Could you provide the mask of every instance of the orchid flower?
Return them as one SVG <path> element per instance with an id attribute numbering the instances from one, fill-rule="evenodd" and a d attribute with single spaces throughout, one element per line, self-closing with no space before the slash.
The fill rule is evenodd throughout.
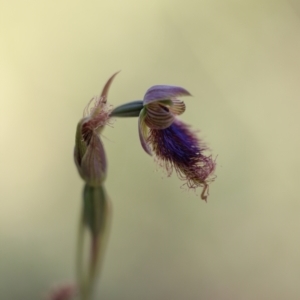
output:
<path id="1" fill-rule="evenodd" d="M 106 157 L 103 145 L 99 137 L 100 132 L 103 130 L 104 126 L 108 124 L 109 120 L 109 116 L 112 109 L 110 105 L 107 104 L 107 97 L 110 85 L 117 74 L 116 73 L 110 77 L 110 78 L 105 85 L 100 96 L 92 98 L 84 110 L 83 117 L 80 121 L 77 126 L 74 155 L 74 159 L 79 173 L 86 183 L 92 186 L 99 186 L 105 181 L 107 165 Z"/>
<path id="2" fill-rule="evenodd" d="M 176 117 L 185 111 L 185 103 L 177 98 L 181 96 L 192 96 L 189 92 L 182 87 L 165 85 L 157 85 L 148 89 L 144 97 L 143 101 L 135 101 L 118 107 L 112 111 L 111 116 L 124 117 L 135 116 L 139 115 L 138 128 L 140 141 L 142 146 L 146 153 L 150 155 L 154 152 L 160 166 L 165 168 L 169 177 L 175 169 L 178 177 L 184 181 L 188 188 L 197 189 L 195 188 L 202 187 L 201 199 L 207 201 L 209 183 L 214 180 L 212 175 L 215 169 L 216 164 L 211 155 L 207 156 L 204 153 L 208 148 L 196 135 L 189 127 Z"/>

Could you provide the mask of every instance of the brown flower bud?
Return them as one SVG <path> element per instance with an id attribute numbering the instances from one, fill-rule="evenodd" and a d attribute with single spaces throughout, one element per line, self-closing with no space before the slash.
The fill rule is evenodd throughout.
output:
<path id="1" fill-rule="evenodd" d="M 117 73 L 115 73 L 106 83 L 100 96 L 92 98 L 84 110 L 84 115 L 78 124 L 76 133 L 74 155 L 75 163 L 79 173 L 83 180 L 88 184 L 92 186 L 100 186 L 104 181 L 106 176 L 107 166 L 106 157 L 103 145 L 100 139 L 99 135 L 109 120 L 111 108 L 107 103 L 107 96 L 109 88 L 113 80 Z"/>

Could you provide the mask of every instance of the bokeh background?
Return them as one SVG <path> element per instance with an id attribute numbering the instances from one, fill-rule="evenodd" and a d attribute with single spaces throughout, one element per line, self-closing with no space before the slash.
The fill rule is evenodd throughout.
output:
<path id="1" fill-rule="evenodd" d="M 167 0 L 139 1 L 135 0 L 43 1 L 0 1 L 0 128 L 1 132 L 0 165 L 0 299 L 40 299 L 57 283 L 74 281 L 76 238 L 83 183 L 78 175 L 73 162 L 73 151 L 75 128 L 88 101 L 100 92 L 105 82 L 115 71 L 122 70 L 111 87 L 108 101 L 115 106 L 131 100 L 141 99 L 148 88 L 156 84 L 182 85 L 194 95 L 185 99 L 187 110 L 181 119 L 193 126 L 217 156 L 217 179 L 210 187 L 210 196 L 206 205 L 194 192 L 181 190 L 182 183 L 175 175 L 168 179 L 151 158 L 144 153 L 139 143 L 136 119 L 119 119 L 102 134 L 109 162 L 109 171 L 106 187 L 113 202 L 114 214 L 109 245 L 95 299 L 119 300 L 206 299 L 248 300 L 253 299 L 300 299 L 300 224 L 299 177 L 300 157 L 299 127 L 300 67 L 300 2 L 296 0 L 193 1 Z"/>

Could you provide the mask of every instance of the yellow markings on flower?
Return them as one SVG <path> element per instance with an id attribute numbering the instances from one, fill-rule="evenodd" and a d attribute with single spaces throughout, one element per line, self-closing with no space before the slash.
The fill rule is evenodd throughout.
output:
<path id="1" fill-rule="evenodd" d="M 152 156 L 152 152 L 147 142 L 148 133 L 148 129 L 145 123 L 146 111 L 145 107 L 144 109 L 142 109 L 139 116 L 138 125 L 139 136 L 141 144 L 146 153 L 147 153 Z"/>
<path id="2" fill-rule="evenodd" d="M 168 127 L 173 123 L 174 119 L 174 114 L 170 113 L 169 108 L 161 104 L 157 103 L 152 103 L 148 105 L 147 105 L 145 109 L 146 109 L 146 113 L 145 122 L 148 127 L 154 129 L 164 129 Z"/>
<path id="3" fill-rule="evenodd" d="M 172 105 L 169 107 L 170 111 L 171 112 L 176 115 L 180 115 L 185 112 L 186 107 L 184 102 L 178 99 L 172 99 Z"/>

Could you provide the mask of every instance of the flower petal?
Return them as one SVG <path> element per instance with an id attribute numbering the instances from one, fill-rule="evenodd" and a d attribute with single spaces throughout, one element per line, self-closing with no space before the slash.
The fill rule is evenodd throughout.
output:
<path id="1" fill-rule="evenodd" d="M 86 182 L 87 183 L 92 186 L 100 186 L 103 182 L 106 176 L 107 163 L 104 149 L 103 145 L 98 135 L 94 133 L 91 138 L 89 144 L 81 162 L 81 175 Z"/>
<path id="2" fill-rule="evenodd" d="M 107 104 L 107 98 L 109 89 L 112 82 L 114 78 L 120 71 L 119 71 L 115 73 L 108 79 L 108 80 L 103 88 L 103 89 L 100 96 L 96 97 L 93 98 L 90 102 L 85 110 L 85 112 L 88 112 L 90 104 L 94 101 L 95 105 L 92 109 L 90 115 L 92 118 L 96 116 L 104 109 Z"/>
<path id="3" fill-rule="evenodd" d="M 171 112 L 176 115 L 180 115 L 185 111 L 186 107 L 184 102 L 178 99 L 172 99 L 172 105 L 169 107 L 170 111 Z"/>
<path id="4" fill-rule="evenodd" d="M 148 129 L 145 123 L 145 120 L 146 112 L 144 108 L 143 110 L 141 110 L 138 123 L 139 136 L 141 144 L 146 153 L 147 153 L 152 156 L 152 152 L 147 142 L 148 130 Z"/>
<path id="5" fill-rule="evenodd" d="M 119 71 L 115 73 L 109 78 L 109 79 L 106 83 L 102 91 L 101 96 L 101 97 L 105 97 L 105 98 L 107 97 L 110 86 L 114 78 L 120 71 Z"/>
<path id="6" fill-rule="evenodd" d="M 80 168 L 81 162 L 84 155 L 86 151 L 87 147 L 87 145 L 82 135 L 82 124 L 84 123 L 84 119 L 80 121 L 77 126 L 75 140 L 74 157 L 77 168 Z"/>
<path id="7" fill-rule="evenodd" d="M 181 96 L 191 96 L 191 95 L 188 91 L 181 87 L 176 86 L 164 85 L 155 85 L 148 89 L 144 97 L 144 102 L 143 100 L 144 105 L 161 100 L 165 100 L 178 97 Z"/>
<path id="8" fill-rule="evenodd" d="M 146 112 L 145 122 L 148 127 L 152 129 L 164 129 L 168 127 L 173 123 L 174 119 L 174 114 L 170 113 L 169 108 L 158 103 L 152 103 L 146 106 L 145 108 Z"/>

